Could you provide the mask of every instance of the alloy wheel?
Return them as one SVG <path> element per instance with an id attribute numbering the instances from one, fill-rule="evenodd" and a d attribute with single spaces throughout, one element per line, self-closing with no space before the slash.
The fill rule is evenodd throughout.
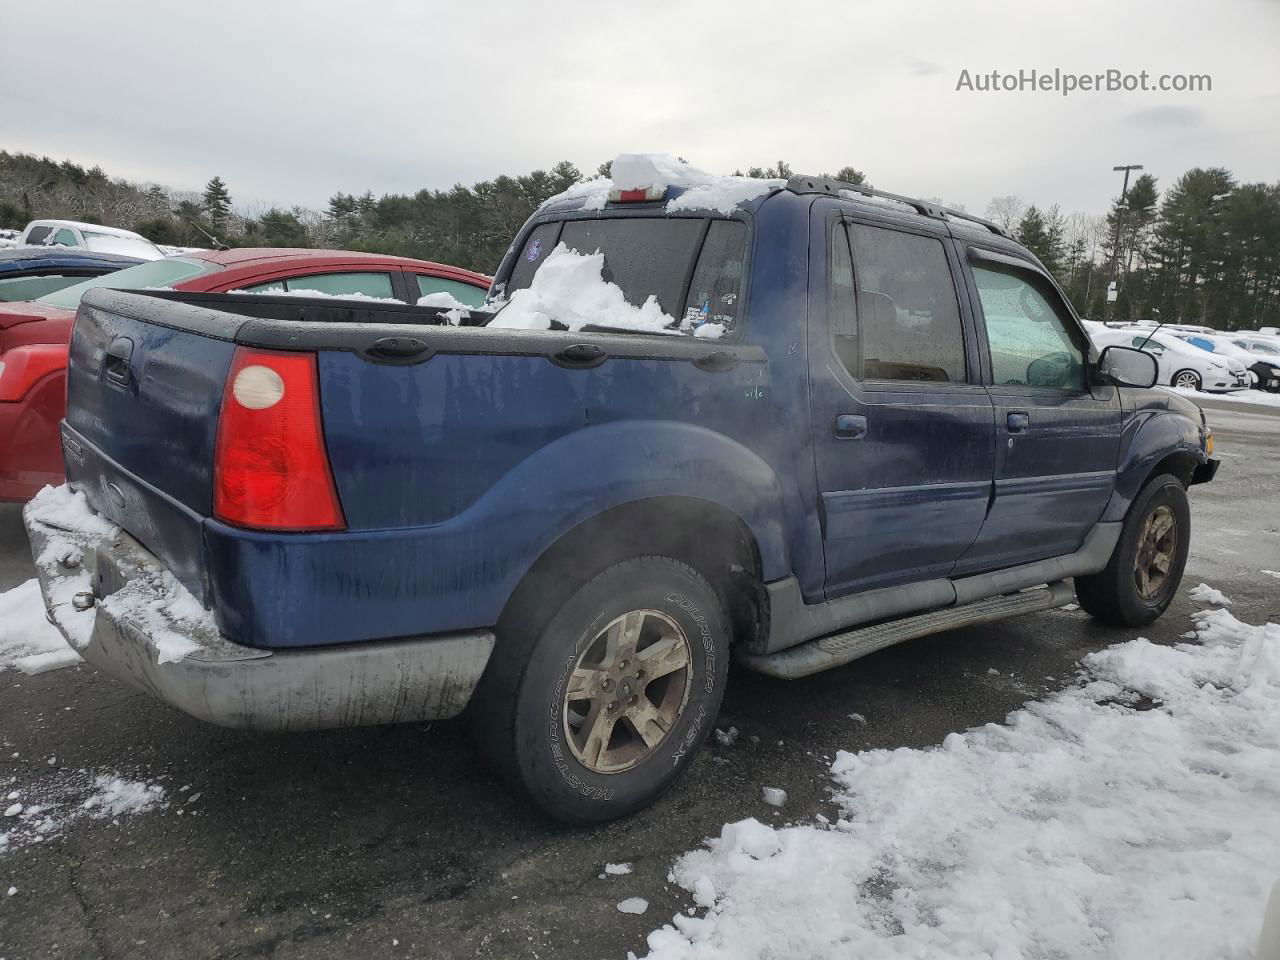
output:
<path id="1" fill-rule="evenodd" d="M 1139 535 L 1134 574 L 1136 586 L 1141 597 L 1148 602 L 1153 602 L 1158 598 L 1168 582 L 1177 548 L 1177 521 L 1172 509 L 1164 504 L 1151 512 L 1146 519 Z"/>
<path id="2" fill-rule="evenodd" d="M 629 770 L 655 751 L 679 718 L 689 698 L 692 676 L 692 650 L 686 634 L 674 620 L 657 610 L 633 610 L 614 619 L 588 643 L 566 685 L 562 713 L 566 739 L 575 758 L 594 773 L 610 774 Z"/>

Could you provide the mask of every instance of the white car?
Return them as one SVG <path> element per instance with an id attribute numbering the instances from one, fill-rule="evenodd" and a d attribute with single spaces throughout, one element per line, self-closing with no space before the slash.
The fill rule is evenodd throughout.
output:
<path id="1" fill-rule="evenodd" d="M 35 220 L 28 224 L 19 239 L 19 245 L 48 246 L 62 246 L 87 249 L 96 252 L 129 256 L 149 260 L 161 259 L 166 255 L 154 244 L 139 234 L 127 230 L 82 222 L 59 220 Z"/>
<path id="2" fill-rule="evenodd" d="M 1230 392 L 1248 389 L 1251 383 L 1249 372 L 1240 361 L 1225 357 L 1220 358 L 1162 331 L 1099 329 L 1090 324 L 1089 333 L 1099 348 L 1111 345 L 1120 345 L 1139 348 L 1154 355 L 1158 362 L 1160 383 L 1175 387 L 1213 392 Z"/>

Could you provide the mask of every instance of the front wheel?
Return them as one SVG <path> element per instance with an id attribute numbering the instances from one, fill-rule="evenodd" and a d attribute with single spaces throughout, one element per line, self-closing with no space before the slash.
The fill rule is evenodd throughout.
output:
<path id="1" fill-rule="evenodd" d="M 533 609 L 506 617 L 494 658 L 469 709 L 480 745 L 507 777 L 549 815 L 572 823 L 600 822 L 626 815 L 650 804 L 679 778 L 714 724 L 727 680 L 730 632 L 719 595 L 697 571 L 675 559 L 653 556 L 619 562 L 570 594 L 549 618 Z"/>
<path id="2" fill-rule="evenodd" d="M 1195 371 L 1188 369 L 1177 371 L 1171 381 L 1173 386 L 1185 389 L 1200 390 L 1202 383 L 1202 379 Z"/>
<path id="3" fill-rule="evenodd" d="M 1190 512 L 1187 494 L 1180 480 L 1170 473 L 1152 478 L 1138 494 L 1125 519 L 1121 534 L 1107 567 L 1101 573 L 1075 578 L 1075 588 L 1080 605 L 1094 618 L 1118 626 L 1141 626 L 1152 622 L 1164 613 L 1177 591 L 1186 564 L 1190 535 Z"/>

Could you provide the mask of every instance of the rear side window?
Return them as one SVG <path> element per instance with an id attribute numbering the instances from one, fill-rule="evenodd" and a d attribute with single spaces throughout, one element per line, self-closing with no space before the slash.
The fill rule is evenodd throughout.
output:
<path id="1" fill-rule="evenodd" d="M 512 269 L 507 285 L 508 292 L 529 287 L 536 271 L 556 244 L 561 226 L 561 222 L 553 222 L 540 225 L 531 232 Z"/>
<path id="2" fill-rule="evenodd" d="M 741 307 L 741 292 L 746 250 L 746 225 L 737 221 L 711 221 L 690 285 L 683 318 L 695 329 L 704 324 L 719 324 L 723 329 L 723 335 L 727 335 L 736 329 Z"/>
<path id="3" fill-rule="evenodd" d="M 836 334 L 842 323 L 855 342 L 860 363 L 851 365 L 854 344 L 846 343 L 841 357 L 852 376 L 862 379 L 937 382 L 963 382 L 967 380 L 962 324 L 954 283 L 943 245 L 939 240 L 861 224 L 849 224 L 848 233 L 853 262 L 854 316 L 837 323 Z"/>
<path id="4" fill-rule="evenodd" d="M 472 307 L 480 307 L 484 302 L 486 295 L 486 291 L 477 287 L 451 279 L 417 274 L 416 280 L 420 297 L 443 291 L 453 296 L 457 301 Z"/>
<path id="5" fill-rule="evenodd" d="M 52 228 L 48 226 L 37 226 L 32 228 L 28 234 L 25 243 L 33 245 L 39 245 L 43 244 L 52 231 Z"/>
<path id="6" fill-rule="evenodd" d="M 621 288 L 628 302 L 639 308 L 651 294 L 656 298 L 663 312 L 679 320 L 683 314 L 684 286 L 704 222 L 695 219 L 639 218 L 618 218 L 564 221 L 558 241 L 586 256 L 600 251 L 604 256 L 603 278 Z M 513 272 L 507 294 L 529 285 L 536 270 L 551 251 L 545 244 L 540 248 L 536 246 L 536 237 L 531 235 L 518 262 L 532 264 L 535 269 Z"/>

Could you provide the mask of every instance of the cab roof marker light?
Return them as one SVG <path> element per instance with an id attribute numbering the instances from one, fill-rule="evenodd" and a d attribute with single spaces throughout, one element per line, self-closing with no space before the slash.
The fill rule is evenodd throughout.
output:
<path id="1" fill-rule="evenodd" d="M 668 189 L 664 186 L 651 186 L 642 188 L 628 189 L 610 189 L 607 200 L 611 203 L 634 203 L 657 202 L 664 200 Z"/>

